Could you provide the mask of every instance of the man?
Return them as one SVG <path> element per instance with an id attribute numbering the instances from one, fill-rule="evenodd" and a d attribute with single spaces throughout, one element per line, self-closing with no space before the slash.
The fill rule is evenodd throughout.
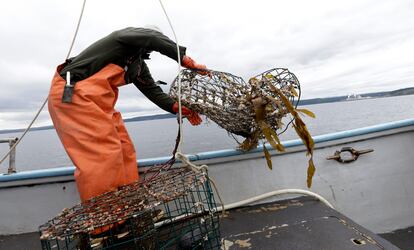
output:
<path id="1" fill-rule="evenodd" d="M 76 167 L 75 178 L 82 202 L 105 192 L 114 190 L 118 187 L 135 181 L 139 178 L 134 147 L 125 127 L 120 113 L 114 109 L 118 94 L 118 87 L 127 84 L 132 83 L 150 100 L 163 109 L 174 114 L 178 112 L 178 106 L 154 81 L 144 60 L 149 59 L 149 55 L 153 50 L 178 61 L 177 47 L 175 43 L 160 32 L 152 28 L 129 28 L 116 31 L 92 44 L 77 56 L 58 66 L 50 88 L 48 108 L 57 132 L 69 156 Z M 206 67 L 197 63 L 185 54 L 186 47 L 179 47 L 182 65 L 187 68 L 202 69 Z M 197 125 L 201 123 L 201 119 L 198 114 L 182 106 L 182 111 L 192 125 Z"/>

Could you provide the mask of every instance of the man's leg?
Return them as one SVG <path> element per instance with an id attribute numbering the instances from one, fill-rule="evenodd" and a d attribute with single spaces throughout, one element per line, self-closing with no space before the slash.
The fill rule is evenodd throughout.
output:
<path id="1" fill-rule="evenodd" d="M 62 103 L 61 100 L 65 81 L 56 75 L 49 94 L 49 111 L 57 132 L 69 156 L 76 167 L 75 174 L 76 181 L 81 200 L 84 201 L 100 194 L 114 190 L 120 186 L 130 182 L 129 174 L 125 171 L 123 155 L 124 154 L 120 136 L 113 122 L 113 116 L 114 110 L 109 111 L 114 98 L 104 99 L 107 96 L 113 96 L 111 87 L 107 84 L 98 82 L 93 85 L 87 82 L 77 83 L 72 103 Z M 107 103 L 107 106 L 102 106 Z"/>
<path id="2" fill-rule="evenodd" d="M 136 158 L 136 154 L 134 146 L 132 140 L 131 140 L 124 123 L 121 115 L 119 112 L 115 112 L 113 116 L 114 125 L 117 129 L 119 137 L 121 141 L 123 156 L 123 165 L 124 167 L 126 184 L 136 181 L 139 177 L 138 168 Z"/>

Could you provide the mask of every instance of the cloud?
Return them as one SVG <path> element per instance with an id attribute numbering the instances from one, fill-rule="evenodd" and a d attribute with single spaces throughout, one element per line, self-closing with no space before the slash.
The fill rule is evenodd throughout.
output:
<path id="1" fill-rule="evenodd" d="M 413 71 L 414 59 L 411 55 L 414 49 L 414 20 L 412 16 L 414 1 L 398 0 L 394 1 L 354 0 L 339 3 L 326 0 L 302 1 L 296 0 L 279 2 L 270 0 L 250 1 L 225 1 L 211 0 L 201 6 L 199 1 L 183 0 L 179 1 L 163 1 L 181 44 L 187 47 L 188 55 L 212 69 L 229 72 L 247 78 L 274 67 L 289 68 L 299 79 L 302 85 L 303 98 L 323 97 L 340 94 L 382 91 L 412 86 L 414 80 Z M 14 0 L 3 4 L 0 19 L 0 31 L 2 35 L 0 42 L 0 113 L 15 111 L 33 113 L 40 105 L 47 94 L 55 68 L 65 59 L 76 27 L 82 0 L 63 2 L 49 0 L 37 1 Z M 173 34 L 157 1 L 140 1 L 124 0 L 122 4 L 104 1 L 88 1 L 78 35 L 71 54 L 76 55 L 91 43 L 115 30 L 129 26 L 157 25 L 172 39 Z M 123 87 L 118 105 L 125 112 L 159 112 L 158 108 L 147 100 L 135 88 Z M 177 74 L 177 64 L 172 60 L 154 53 L 153 60 L 148 62 L 154 78 L 171 83 Z M 19 119 L 10 115 L 9 119 Z"/>

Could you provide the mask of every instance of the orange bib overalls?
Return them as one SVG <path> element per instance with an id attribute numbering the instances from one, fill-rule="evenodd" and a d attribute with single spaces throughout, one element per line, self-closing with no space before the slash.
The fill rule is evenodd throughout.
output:
<path id="1" fill-rule="evenodd" d="M 50 115 L 57 133 L 66 151 L 76 168 L 75 173 L 75 178 L 82 202 L 105 192 L 114 190 L 118 187 L 135 181 L 139 179 L 135 150 L 124 124 L 120 113 L 114 109 L 118 96 L 118 87 L 124 84 L 124 69 L 114 64 L 108 64 L 97 73 L 75 84 L 72 103 L 62 103 L 62 95 L 66 81 L 59 75 L 59 71 L 63 68 L 63 64 L 59 66 L 54 76 L 50 90 L 48 105 Z"/>

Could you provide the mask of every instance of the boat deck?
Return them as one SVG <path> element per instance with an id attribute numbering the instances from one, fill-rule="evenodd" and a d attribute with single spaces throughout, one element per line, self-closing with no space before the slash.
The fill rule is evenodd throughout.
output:
<path id="1" fill-rule="evenodd" d="M 381 237 L 360 226 L 348 218 L 334 210 L 327 207 L 322 203 L 312 198 L 306 197 L 299 198 L 235 209 L 227 212 L 221 219 L 221 232 L 224 242 L 224 249 L 350 249 L 411 249 L 414 241 L 410 230 L 398 231 Z M 38 232 L 25 234 L 4 236 L 0 236 L 0 249 L 18 250 L 25 249 L 41 249 Z M 383 238 L 394 240 L 392 244 Z"/>
<path id="2" fill-rule="evenodd" d="M 247 207 L 233 210 L 226 217 L 221 220 L 221 231 L 225 241 L 225 246 L 229 249 L 274 249 L 357 249 L 400 249 L 381 237 L 360 226 L 348 218 L 336 211 L 326 206 L 322 203 L 312 198 L 306 197 L 301 198 L 288 200 L 261 205 Z"/>

